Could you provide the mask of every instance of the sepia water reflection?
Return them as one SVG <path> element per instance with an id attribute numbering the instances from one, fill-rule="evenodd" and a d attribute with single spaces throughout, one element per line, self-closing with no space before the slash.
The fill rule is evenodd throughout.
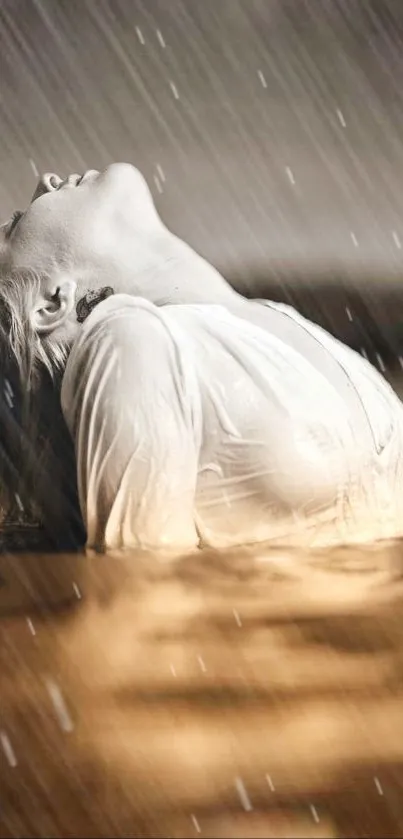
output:
<path id="1" fill-rule="evenodd" d="M 309 553 L 266 549 L 209 552 L 176 558 L 141 554 L 119 557 L 64 555 L 5 555 L 0 558 L 1 708 L 0 745 L 1 837 L 116 836 L 324 837 L 403 835 L 403 809 L 400 781 L 403 758 L 403 548 L 397 542 L 364 549 L 342 549 Z"/>

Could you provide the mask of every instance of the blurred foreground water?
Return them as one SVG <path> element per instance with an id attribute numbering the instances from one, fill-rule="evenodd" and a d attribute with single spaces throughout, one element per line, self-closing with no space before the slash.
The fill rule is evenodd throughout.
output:
<path id="1" fill-rule="evenodd" d="M 186 556 L 176 560 L 136 554 L 122 558 L 72 555 L 3 555 L 0 559 L 0 647 L 1 665 L 0 782 L 0 837 L 59 837 L 187 837 L 328 837 L 401 836 L 403 832 L 403 545 L 394 543 L 365 549 L 341 549 L 311 553 L 260 549 Z"/>

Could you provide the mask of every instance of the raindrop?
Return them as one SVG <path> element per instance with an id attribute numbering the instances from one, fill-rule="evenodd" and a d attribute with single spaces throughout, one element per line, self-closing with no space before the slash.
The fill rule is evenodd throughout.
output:
<path id="1" fill-rule="evenodd" d="M 374 782 L 377 789 L 379 795 L 382 796 L 384 795 L 382 787 L 378 778 L 375 775 L 374 779 Z"/>
<path id="2" fill-rule="evenodd" d="M 236 622 L 239 627 L 242 627 L 242 622 L 238 612 L 236 609 L 233 609 L 233 614 Z"/>
<path id="3" fill-rule="evenodd" d="M 198 820 L 194 814 L 191 814 L 191 819 L 197 833 L 200 833 L 201 831 Z"/>
<path id="4" fill-rule="evenodd" d="M 381 355 L 378 353 L 376 353 L 376 357 L 378 364 L 380 370 L 384 373 L 386 372 L 386 367 Z"/>
<path id="5" fill-rule="evenodd" d="M 12 768 L 15 768 L 18 764 L 15 753 L 9 738 L 5 731 L 0 731 L 0 742 L 7 761 Z"/>
<path id="6" fill-rule="evenodd" d="M 338 118 L 343 128 L 346 128 L 346 122 L 343 114 L 341 110 L 339 109 L 338 108 L 336 112 L 338 117 Z"/>
<path id="7" fill-rule="evenodd" d="M 276 791 L 270 775 L 266 774 L 266 779 L 269 787 L 272 792 Z"/>
<path id="8" fill-rule="evenodd" d="M 29 161 L 31 168 L 35 177 L 38 178 L 39 178 L 39 172 L 35 163 L 34 160 L 30 158 Z"/>
<path id="9" fill-rule="evenodd" d="M 158 40 L 162 48 L 166 49 L 166 44 L 164 39 L 160 30 L 157 30 L 156 32 Z"/>
<path id="10" fill-rule="evenodd" d="M 313 820 L 314 818 L 315 823 L 319 823 L 320 820 L 316 809 L 314 805 L 310 805 L 310 809 L 312 814 Z"/>
<path id="11" fill-rule="evenodd" d="M 28 627 L 30 631 L 33 636 L 36 636 L 36 631 L 32 621 L 28 616 L 26 619 L 26 620 Z"/>
<path id="12" fill-rule="evenodd" d="M 179 94 L 177 89 L 176 86 L 173 81 L 170 81 L 170 86 L 174 96 L 177 101 L 179 98 Z"/>
<path id="13" fill-rule="evenodd" d="M 21 499 L 18 493 L 15 493 L 15 499 L 19 508 L 20 512 L 24 512 L 24 507 L 22 503 Z"/>
<path id="14" fill-rule="evenodd" d="M 10 409 L 12 409 L 14 405 L 14 393 L 12 388 L 8 379 L 5 379 L 4 390 L 3 389 L 5 399 Z"/>
<path id="15" fill-rule="evenodd" d="M 235 780 L 235 786 L 239 796 L 242 805 L 245 811 L 249 812 L 253 810 L 253 806 L 250 799 L 244 784 L 241 778 L 237 777 Z"/>
<path id="16" fill-rule="evenodd" d="M 397 248 L 400 250 L 402 246 L 401 243 L 400 239 L 396 231 L 393 231 L 392 233 L 394 242 Z"/>
<path id="17" fill-rule="evenodd" d="M 80 590 L 76 582 L 73 582 L 73 588 L 74 592 L 76 595 L 77 599 L 81 599 L 82 597 L 81 591 Z"/>
<path id="18" fill-rule="evenodd" d="M 358 247 L 358 241 L 353 231 L 352 233 L 351 231 L 350 235 L 353 243 L 355 247 Z"/>
<path id="19" fill-rule="evenodd" d="M 164 184 L 166 180 L 165 174 L 160 164 L 157 164 L 156 167 L 160 179 Z"/>
<path id="20" fill-rule="evenodd" d="M 54 708 L 57 717 L 62 730 L 66 732 L 71 732 L 74 727 L 72 720 L 61 692 L 59 686 L 54 681 L 50 679 L 46 681 L 46 686 Z"/>
<path id="21" fill-rule="evenodd" d="M 267 86 L 267 83 L 264 75 L 262 71 L 260 69 L 258 72 L 258 76 L 261 83 L 264 89 L 265 88 L 266 90 Z"/>
<path id="22" fill-rule="evenodd" d="M 206 666 L 201 656 L 198 656 L 198 661 L 201 669 L 204 674 L 205 672 L 206 674 L 207 670 Z"/>

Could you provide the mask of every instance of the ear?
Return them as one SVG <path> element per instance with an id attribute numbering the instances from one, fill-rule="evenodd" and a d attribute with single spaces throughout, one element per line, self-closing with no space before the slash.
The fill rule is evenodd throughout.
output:
<path id="1" fill-rule="evenodd" d="M 31 315 L 31 323 L 35 330 L 39 334 L 44 334 L 49 333 L 62 326 L 74 308 L 76 287 L 76 283 L 70 279 L 65 279 L 55 286 L 54 290 L 41 295 L 36 302 L 34 309 Z"/>

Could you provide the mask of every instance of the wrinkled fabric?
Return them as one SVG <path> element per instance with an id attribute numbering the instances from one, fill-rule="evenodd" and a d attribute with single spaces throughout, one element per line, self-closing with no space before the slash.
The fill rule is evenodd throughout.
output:
<path id="1" fill-rule="evenodd" d="M 403 508 L 401 488 L 403 473 L 403 408 L 393 390 L 368 362 L 286 306 L 238 298 L 227 305 L 197 303 L 157 306 L 141 298 L 117 294 L 99 304 L 82 326 L 69 358 L 62 386 L 62 409 L 75 444 L 80 500 L 90 546 L 98 549 L 226 547 L 269 540 L 277 544 L 320 545 L 393 537 L 403 534 Z"/>

